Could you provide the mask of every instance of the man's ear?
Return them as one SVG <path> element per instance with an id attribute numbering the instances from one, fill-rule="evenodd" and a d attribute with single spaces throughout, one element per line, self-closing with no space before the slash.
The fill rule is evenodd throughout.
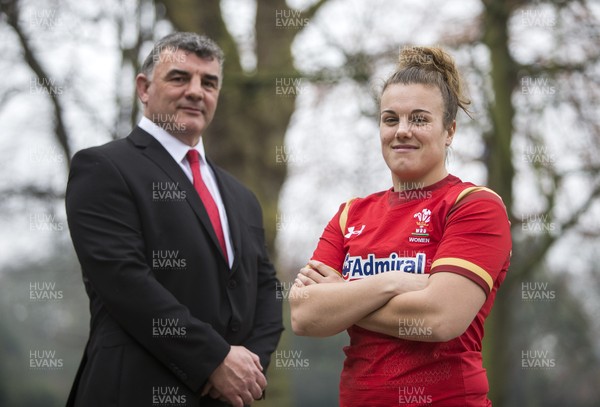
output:
<path id="1" fill-rule="evenodd" d="M 145 74 L 141 73 L 136 76 L 135 80 L 137 95 L 144 106 L 147 102 L 149 97 L 148 92 L 148 88 L 151 82 L 150 81 Z"/>

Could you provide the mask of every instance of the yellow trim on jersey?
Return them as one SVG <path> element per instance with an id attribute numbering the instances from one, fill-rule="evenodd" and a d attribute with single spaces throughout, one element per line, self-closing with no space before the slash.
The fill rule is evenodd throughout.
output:
<path id="1" fill-rule="evenodd" d="M 342 234 L 345 235 L 345 229 L 347 222 L 348 213 L 350 208 L 350 203 L 357 198 L 352 198 L 347 201 L 343 210 L 341 214 L 340 213 L 339 223 Z"/>
<path id="2" fill-rule="evenodd" d="M 468 270 L 482 278 L 488 285 L 491 292 L 493 285 L 493 280 L 489 273 L 479 266 L 473 263 L 463 259 L 457 258 L 440 258 L 433 262 L 431 269 L 433 269 L 438 266 L 448 265 L 455 266 Z"/>
<path id="3" fill-rule="evenodd" d="M 497 193 L 490 189 L 486 187 L 480 186 L 475 186 L 473 187 L 469 187 L 463 190 L 458 196 L 455 202 L 455 205 L 461 200 L 469 194 L 481 191 L 486 191 L 491 193 L 495 195 L 499 198 L 501 199 L 501 198 Z"/>

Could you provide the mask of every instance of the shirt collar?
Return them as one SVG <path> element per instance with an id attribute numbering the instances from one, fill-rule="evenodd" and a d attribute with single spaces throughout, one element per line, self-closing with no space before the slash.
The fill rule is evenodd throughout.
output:
<path id="1" fill-rule="evenodd" d="M 146 117 L 142 116 L 138 126 L 155 138 L 167 151 L 174 159 L 177 163 L 182 163 L 188 151 L 192 148 L 198 151 L 202 160 L 206 163 L 205 151 L 202 136 L 196 146 L 192 147 L 184 143 L 169 133 Z"/>

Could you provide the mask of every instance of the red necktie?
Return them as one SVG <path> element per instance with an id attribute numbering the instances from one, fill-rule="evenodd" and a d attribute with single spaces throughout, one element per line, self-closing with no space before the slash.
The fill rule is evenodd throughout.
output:
<path id="1" fill-rule="evenodd" d="M 193 184 L 203 203 L 208 214 L 226 260 L 228 261 L 228 258 L 224 235 L 220 219 L 218 208 L 214 200 L 202 178 L 200 171 L 199 159 L 199 155 L 198 151 L 194 149 L 190 149 L 187 153 L 186 156 L 191 168 L 193 177 Z"/>

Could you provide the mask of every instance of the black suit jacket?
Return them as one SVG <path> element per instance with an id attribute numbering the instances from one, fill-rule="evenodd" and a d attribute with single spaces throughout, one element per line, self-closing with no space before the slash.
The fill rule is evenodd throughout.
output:
<path id="1" fill-rule="evenodd" d="M 224 404 L 199 395 L 208 377 L 227 355 L 231 345 L 243 345 L 260 357 L 262 365 L 266 368 L 283 329 L 277 292 L 279 285 L 265 249 L 261 209 L 254 195 L 225 171 L 212 165 L 227 213 L 234 253 L 233 267 L 229 269 L 201 200 L 184 172 L 157 140 L 140 128 L 135 128 L 127 138 L 78 152 L 73 158 L 66 194 L 66 206 L 69 226 L 74 246 L 81 265 L 85 287 L 90 300 L 91 324 L 89 340 L 67 405 L 91 407 L 180 405 L 195 406 L 219 406 Z"/>

